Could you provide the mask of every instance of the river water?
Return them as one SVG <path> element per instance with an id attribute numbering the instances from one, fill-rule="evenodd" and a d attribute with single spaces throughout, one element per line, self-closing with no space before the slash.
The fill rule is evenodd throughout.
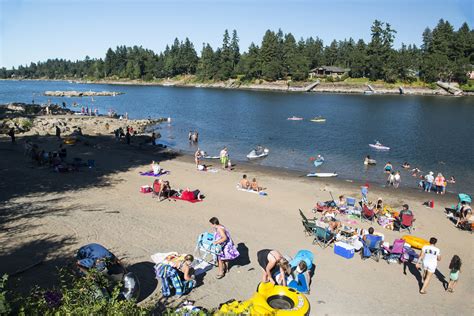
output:
<path id="1" fill-rule="evenodd" d="M 199 130 L 200 141 L 198 145 L 212 155 L 217 155 L 223 146 L 228 146 L 232 161 L 244 161 L 247 153 L 258 143 L 270 148 L 270 155 L 255 164 L 298 170 L 304 174 L 315 170 L 309 158 L 319 154 L 325 156 L 326 162 L 318 168 L 318 172 L 337 172 L 340 178 L 382 184 L 387 180 L 383 170 L 385 162 L 390 161 L 402 176 L 402 186 L 416 187 L 419 181 L 400 166 L 405 161 L 425 172 L 442 172 L 446 177 L 455 176 L 458 183 L 448 186 L 448 191 L 473 193 L 474 184 L 474 97 L 353 95 L 273 92 L 215 89 L 143 86 L 82 84 L 51 81 L 0 81 L 0 103 L 15 102 L 28 102 L 45 103 L 49 100 L 60 105 L 64 100 L 70 107 L 73 102 L 86 106 L 97 107 L 102 115 L 111 108 L 120 113 L 128 112 L 129 118 L 172 117 L 171 124 L 158 127 L 163 140 L 180 150 L 192 152 L 196 149 L 186 140 L 189 130 Z M 118 91 L 126 93 L 112 97 L 78 98 L 50 98 L 41 95 L 45 90 Z M 373 150 L 367 145 L 377 140 L 392 148 L 385 152 Z M 377 165 L 367 168 L 362 164 L 366 154 L 377 160 Z M 315 123 L 308 120 L 320 114 L 328 119 L 325 123 Z M 304 117 L 305 121 L 287 121 L 292 115 Z"/>

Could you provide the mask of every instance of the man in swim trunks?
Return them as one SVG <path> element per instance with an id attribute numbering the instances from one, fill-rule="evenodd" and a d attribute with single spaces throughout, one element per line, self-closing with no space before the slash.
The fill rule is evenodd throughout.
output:
<path id="1" fill-rule="evenodd" d="M 423 274 L 423 285 L 420 291 L 420 294 L 426 294 L 426 289 L 428 286 L 432 276 L 435 272 L 437 268 L 437 263 L 441 260 L 440 249 L 435 246 L 437 242 L 436 238 L 432 237 L 430 240 L 430 246 L 424 246 L 421 250 L 420 257 L 416 265 L 417 269 L 423 268 L 424 273 Z"/>
<path id="2" fill-rule="evenodd" d="M 250 187 L 250 183 L 247 178 L 247 175 L 244 174 L 239 184 L 242 189 L 249 189 Z"/>

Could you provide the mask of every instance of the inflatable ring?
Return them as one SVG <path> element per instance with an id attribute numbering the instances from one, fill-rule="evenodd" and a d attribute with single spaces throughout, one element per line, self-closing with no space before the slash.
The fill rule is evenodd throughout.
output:
<path id="1" fill-rule="evenodd" d="M 76 143 L 76 139 L 72 138 L 67 138 L 63 140 L 64 144 L 69 145 L 74 145 Z"/>
<path id="2" fill-rule="evenodd" d="M 401 238 L 402 239 L 412 247 L 412 248 L 421 249 L 424 247 L 422 246 L 426 246 L 430 245 L 429 241 L 426 240 L 422 238 L 408 235 L 406 235 Z"/>
<path id="3" fill-rule="evenodd" d="M 284 286 L 274 285 L 271 283 L 260 283 L 254 296 L 248 300 L 240 303 L 236 301 L 228 303 L 222 305 L 217 315 L 226 315 L 230 313 L 239 314 L 246 312 L 250 312 L 251 315 L 264 315 L 287 316 L 302 316 L 309 315 L 310 306 L 309 302 L 305 296 L 297 291 Z"/>

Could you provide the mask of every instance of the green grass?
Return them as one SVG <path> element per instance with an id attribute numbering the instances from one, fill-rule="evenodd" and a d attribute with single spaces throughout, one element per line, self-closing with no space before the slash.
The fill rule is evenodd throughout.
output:
<path id="1" fill-rule="evenodd" d="M 460 86 L 460 87 L 463 91 L 470 92 L 474 92 L 474 80 L 467 80 L 469 81 L 465 84 Z"/>

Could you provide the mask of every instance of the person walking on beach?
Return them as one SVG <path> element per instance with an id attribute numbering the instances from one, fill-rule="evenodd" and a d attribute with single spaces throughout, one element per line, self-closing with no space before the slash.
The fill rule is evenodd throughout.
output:
<path id="1" fill-rule="evenodd" d="M 423 285 L 420 291 L 419 290 L 420 294 L 427 294 L 426 290 L 429 284 L 433 274 L 436 272 L 438 261 L 441 261 L 440 249 L 436 247 L 437 239 L 431 236 L 430 241 L 430 246 L 424 246 L 421 250 L 420 256 L 417 265 L 416 263 L 416 268 L 419 269 L 422 267 L 423 273 Z"/>
<path id="2" fill-rule="evenodd" d="M 61 134 L 61 131 L 59 127 L 60 126 L 56 126 L 56 137 L 59 139 L 61 139 L 61 135 L 60 137 Z"/>
<path id="3" fill-rule="evenodd" d="M 450 282 L 449 280 L 447 291 L 453 293 L 458 281 L 459 275 L 460 270 L 462 265 L 462 261 L 458 255 L 454 255 L 452 259 L 451 260 L 449 267 L 450 271 Z"/>
<path id="4" fill-rule="evenodd" d="M 197 148 L 197 152 L 196 150 L 194 157 L 196 166 L 197 169 L 200 164 L 200 160 L 202 156 L 202 154 L 200 148 Z"/>
<path id="5" fill-rule="evenodd" d="M 214 236 L 214 245 L 220 245 L 222 252 L 217 256 L 218 260 L 218 273 L 216 276 L 217 280 L 223 278 L 228 271 L 229 267 L 228 266 L 229 261 L 236 259 L 240 254 L 235 246 L 228 230 L 224 226 L 220 224 L 218 218 L 212 217 L 209 221 L 211 225 L 215 231 Z"/>
<path id="6" fill-rule="evenodd" d="M 229 157 L 227 147 L 224 147 L 220 152 L 220 160 L 222 165 L 222 169 L 226 169 L 227 165 L 228 167 L 228 163 Z"/>

